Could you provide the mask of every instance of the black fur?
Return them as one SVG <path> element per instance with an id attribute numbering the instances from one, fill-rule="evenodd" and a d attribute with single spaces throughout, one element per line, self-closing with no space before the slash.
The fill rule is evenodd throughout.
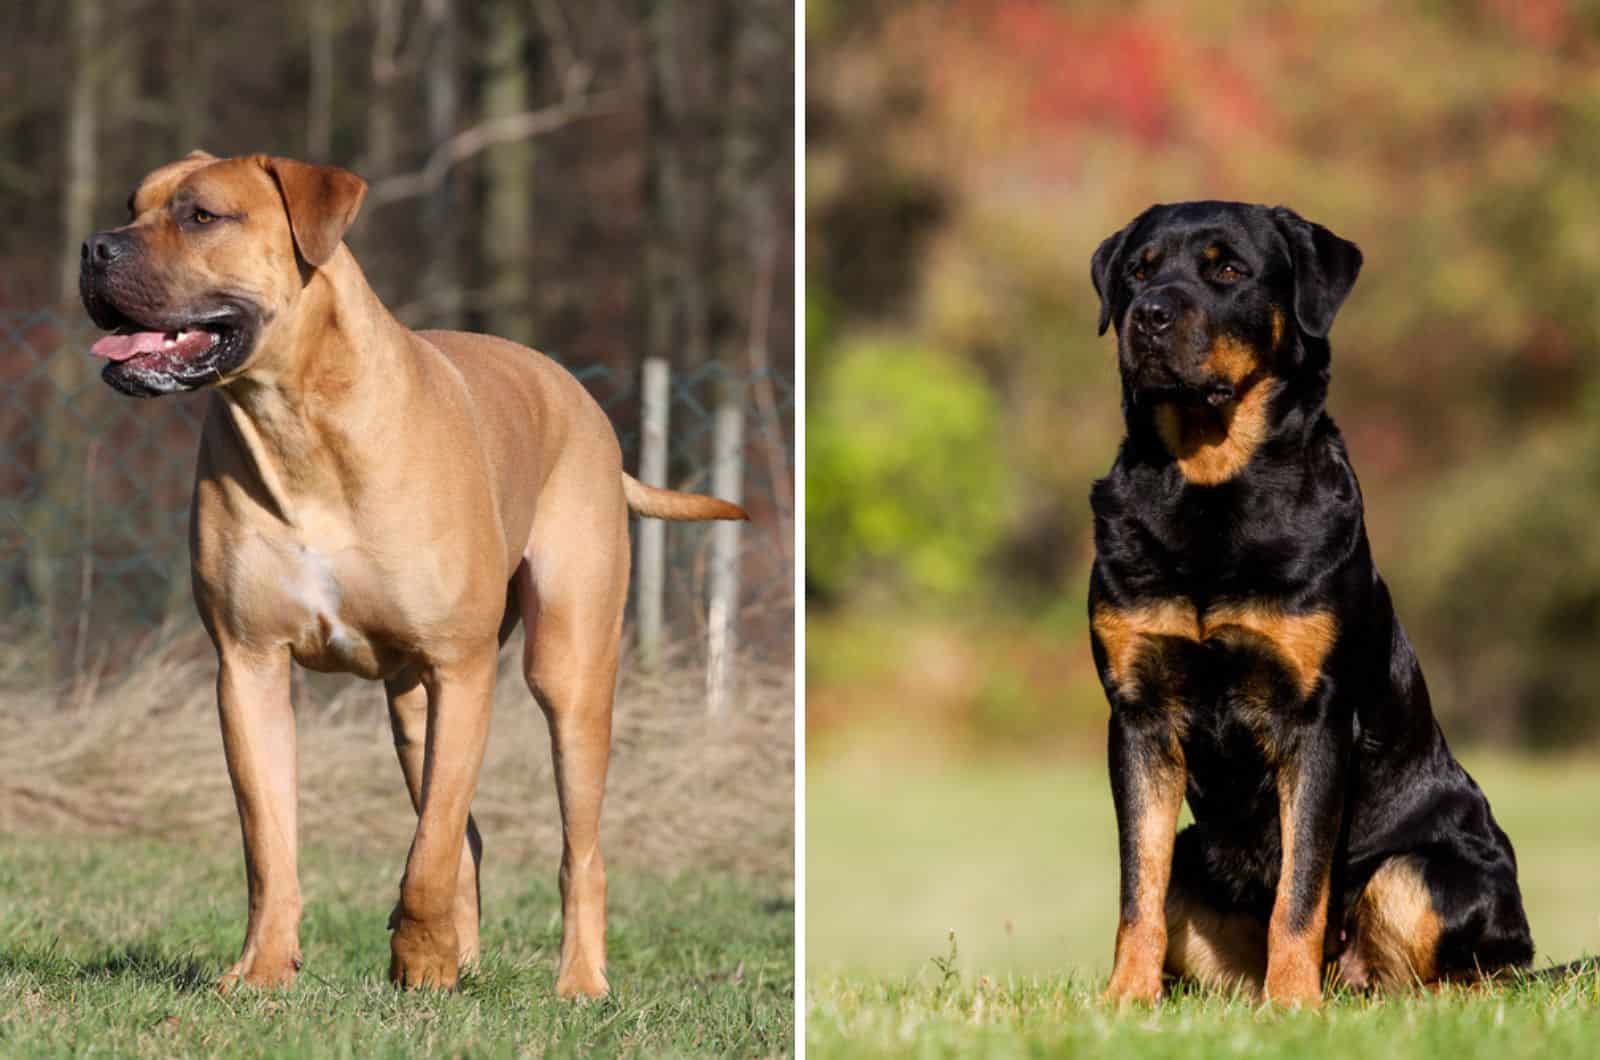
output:
<path id="1" fill-rule="evenodd" d="M 1294 614 L 1330 613 L 1338 628 L 1310 696 L 1304 696 L 1283 661 L 1252 637 L 1151 637 L 1138 656 L 1133 684 L 1116 682 L 1098 632 L 1093 651 L 1112 708 L 1110 766 L 1119 819 L 1125 828 L 1138 811 L 1133 780 L 1144 770 L 1173 765 L 1172 738 L 1177 735 L 1194 823 L 1176 840 L 1171 885 L 1222 910 L 1246 912 L 1267 922 L 1280 881 L 1279 770 L 1294 770 L 1302 793 L 1296 847 L 1316 855 L 1291 883 L 1293 919 L 1303 925 L 1318 891 L 1316 864 L 1328 865 L 1331 882 L 1324 961 L 1337 960 L 1355 899 L 1384 858 L 1409 854 L 1421 859 L 1424 879 L 1443 930 L 1436 955 L 1441 978 L 1530 964 L 1534 951 L 1517 883 L 1514 853 L 1479 788 L 1452 756 L 1433 714 L 1420 668 L 1369 552 L 1359 486 L 1338 430 L 1324 410 L 1329 364 L 1328 332 L 1362 265 L 1357 247 L 1284 208 L 1201 201 L 1151 207 L 1094 253 L 1091 276 L 1102 301 L 1100 330 L 1116 325 L 1127 435 L 1110 473 L 1091 489 L 1096 554 L 1089 591 L 1090 614 L 1180 600 L 1202 615 L 1215 605 L 1262 604 Z M 1201 417 L 1263 384 L 1276 391 L 1265 407 L 1263 436 L 1237 474 L 1210 485 L 1188 479 L 1157 428 L 1156 409 Z M 1209 374 L 1204 354 L 1222 336 L 1253 350 L 1258 370 L 1241 386 Z M 1125 918 L 1139 871 L 1128 836 L 1122 844 Z"/>

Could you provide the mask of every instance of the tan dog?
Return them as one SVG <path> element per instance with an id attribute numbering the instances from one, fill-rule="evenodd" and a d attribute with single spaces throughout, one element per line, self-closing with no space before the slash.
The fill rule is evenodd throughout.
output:
<path id="1" fill-rule="evenodd" d="M 221 160 L 199 151 L 147 175 L 130 198 L 131 222 L 84 243 L 81 283 L 84 306 L 108 335 L 94 345 L 109 385 L 137 397 L 213 386 L 200 447 L 191 529 L 193 593 L 219 656 L 218 692 L 224 747 L 243 828 L 250 912 L 241 956 L 218 984 L 287 985 L 299 970 L 295 728 L 290 699 L 290 659 L 315 670 L 349 672 L 385 683 L 398 756 L 419 820 L 393 915 L 391 979 L 407 986 L 451 987 L 479 949 L 478 836 L 469 812 L 485 747 L 498 650 L 520 618 L 528 627 L 523 672 L 549 723 L 564 833 L 561 869 L 563 940 L 556 989 L 564 997 L 605 995 L 605 883 L 598 836 L 622 618 L 629 572 L 628 511 L 668 519 L 745 519 L 734 504 L 644 486 L 623 473 L 618 442 L 606 415 L 574 377 L 544 356 L 505 340 L 455 332 L 409 332 L 385 310 L 342 241 L 367 187 L 346 170 L 260 156 Z"/>

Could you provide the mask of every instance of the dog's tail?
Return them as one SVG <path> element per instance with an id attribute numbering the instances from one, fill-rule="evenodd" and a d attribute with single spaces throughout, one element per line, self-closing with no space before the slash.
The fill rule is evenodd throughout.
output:
<path id="1" fill-rule="evenodd" d="M 623 488 L 628 507 L 635 513 L 646 517 L 677 521 L 728 520 L 749 521 L 749 514 L 738 505 L 712 497 L 685 493 L 649 486 L 624 473 Z"/>

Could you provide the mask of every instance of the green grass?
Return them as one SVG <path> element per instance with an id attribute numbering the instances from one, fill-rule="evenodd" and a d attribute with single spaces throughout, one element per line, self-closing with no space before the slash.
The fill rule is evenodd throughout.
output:
<path id="1" fill-rule="evenodd" d="M 793 1050 L 793 902 L 787 889 L 725 877 L 685 875 L 672 879 L 610 871 L 609 999 L 576 1005 L 555 999 L 552 980 L 560 929 L 552 863 L 485 863 L 483 963 L 456 994 L 402 993 L 389 987 L 386 919 L 396 891 L 401 859 L 313 848 L 303 856 L 305 970 L 290 990 L 218 996 L 211 983 L 236 956 L 245 922 L 241 852 L 234 840 L 178 845 L 130 840 L 12 837 L 0 843 L 0 1056 L 170 1056 L 200 1055 L 357 1057 L 664 1054 L 783 1055 Z"/>
<path id="2" fill-rule="evenodd" d="M 935 968 L 923 976 L 888 978 L 823 975 L 812 981 L 806 1019 L 808 1056 L 1088 1056 L 1156 1058 L 1239 1056 L 1301 1060 L 1308 1057 L 1433 1058 L 1494 1060 L 1592 1058 L 1600 1040 L 1600 973 L 1592 971 L 1561 983 L 1529 983 L 1495 990 L 1450 988 L 1438 994 L 1398 996 L 1381 1000 L 1344 994 L 1333 997 L 1321 1012 L 1279 1012 L 1229 997 L 1184 990 L 1155 1007 L 1116 1012 L 1095 1002 L 1098 983 L 1086 978 L 1055 976 L 956 977 L 949 981 Z"/>
<path id="3" fill-rule="evenodd" d="M 1156 1008 L 1119 1016 L 1093 1003 L 1109 969 L 1116 902 L 1115 826 L 1102 765 L 1083 759 L 1049 765 L 1005 763 L 911 766 L 860 748 L 847 757 L 808 769 L 807 1037 L 810 1055 L 899 1054 L 1229 1055 L 1505 1056 L 1592 1056 L 1600 1049 L 1600 975 L 1565 984 L 1538 983 L 1384 1000 L 1341 995 L 1321 1015 L 1261 1012 L 1243 1000 L 1184 992 Z M 1466 757 L 1515 846 L 1541 966 L 1600 951 L 1600 841 L 1592 808 L 1600 804 L 1600 761 Z"/>

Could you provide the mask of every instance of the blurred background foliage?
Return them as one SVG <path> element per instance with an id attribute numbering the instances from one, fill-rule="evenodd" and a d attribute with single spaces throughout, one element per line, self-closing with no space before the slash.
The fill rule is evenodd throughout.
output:
<path id="1" fill-rule="evenodd" d="M 1105 706 L 1093 674 L 1083 611 L 1091 549 L 1087 488 L 1110 466 L 1121 431 L 1112 337 L 1098 338 L 1088 263 L 1095 244 L 1151 202 L 1211 197 L 1290 205 L 1362 246 L 1367 266 L 1335 327 L 1331 411 L 1343 429 L 1364 488 L 1374 553 L 1421 655 L 1439 713 L 1452 739 L 1541 748 L 1593 743 L 1600 721 L 1600 438 L 1600 6 L 1555 0 L 1453 0 L 1397 5 L 1364 0 L 1236 5 L 1022 1 L 811 2 L 807 8 L 808 721 L 814 761 L 892 740 L 902 752 L 1102 753 Z"/>

